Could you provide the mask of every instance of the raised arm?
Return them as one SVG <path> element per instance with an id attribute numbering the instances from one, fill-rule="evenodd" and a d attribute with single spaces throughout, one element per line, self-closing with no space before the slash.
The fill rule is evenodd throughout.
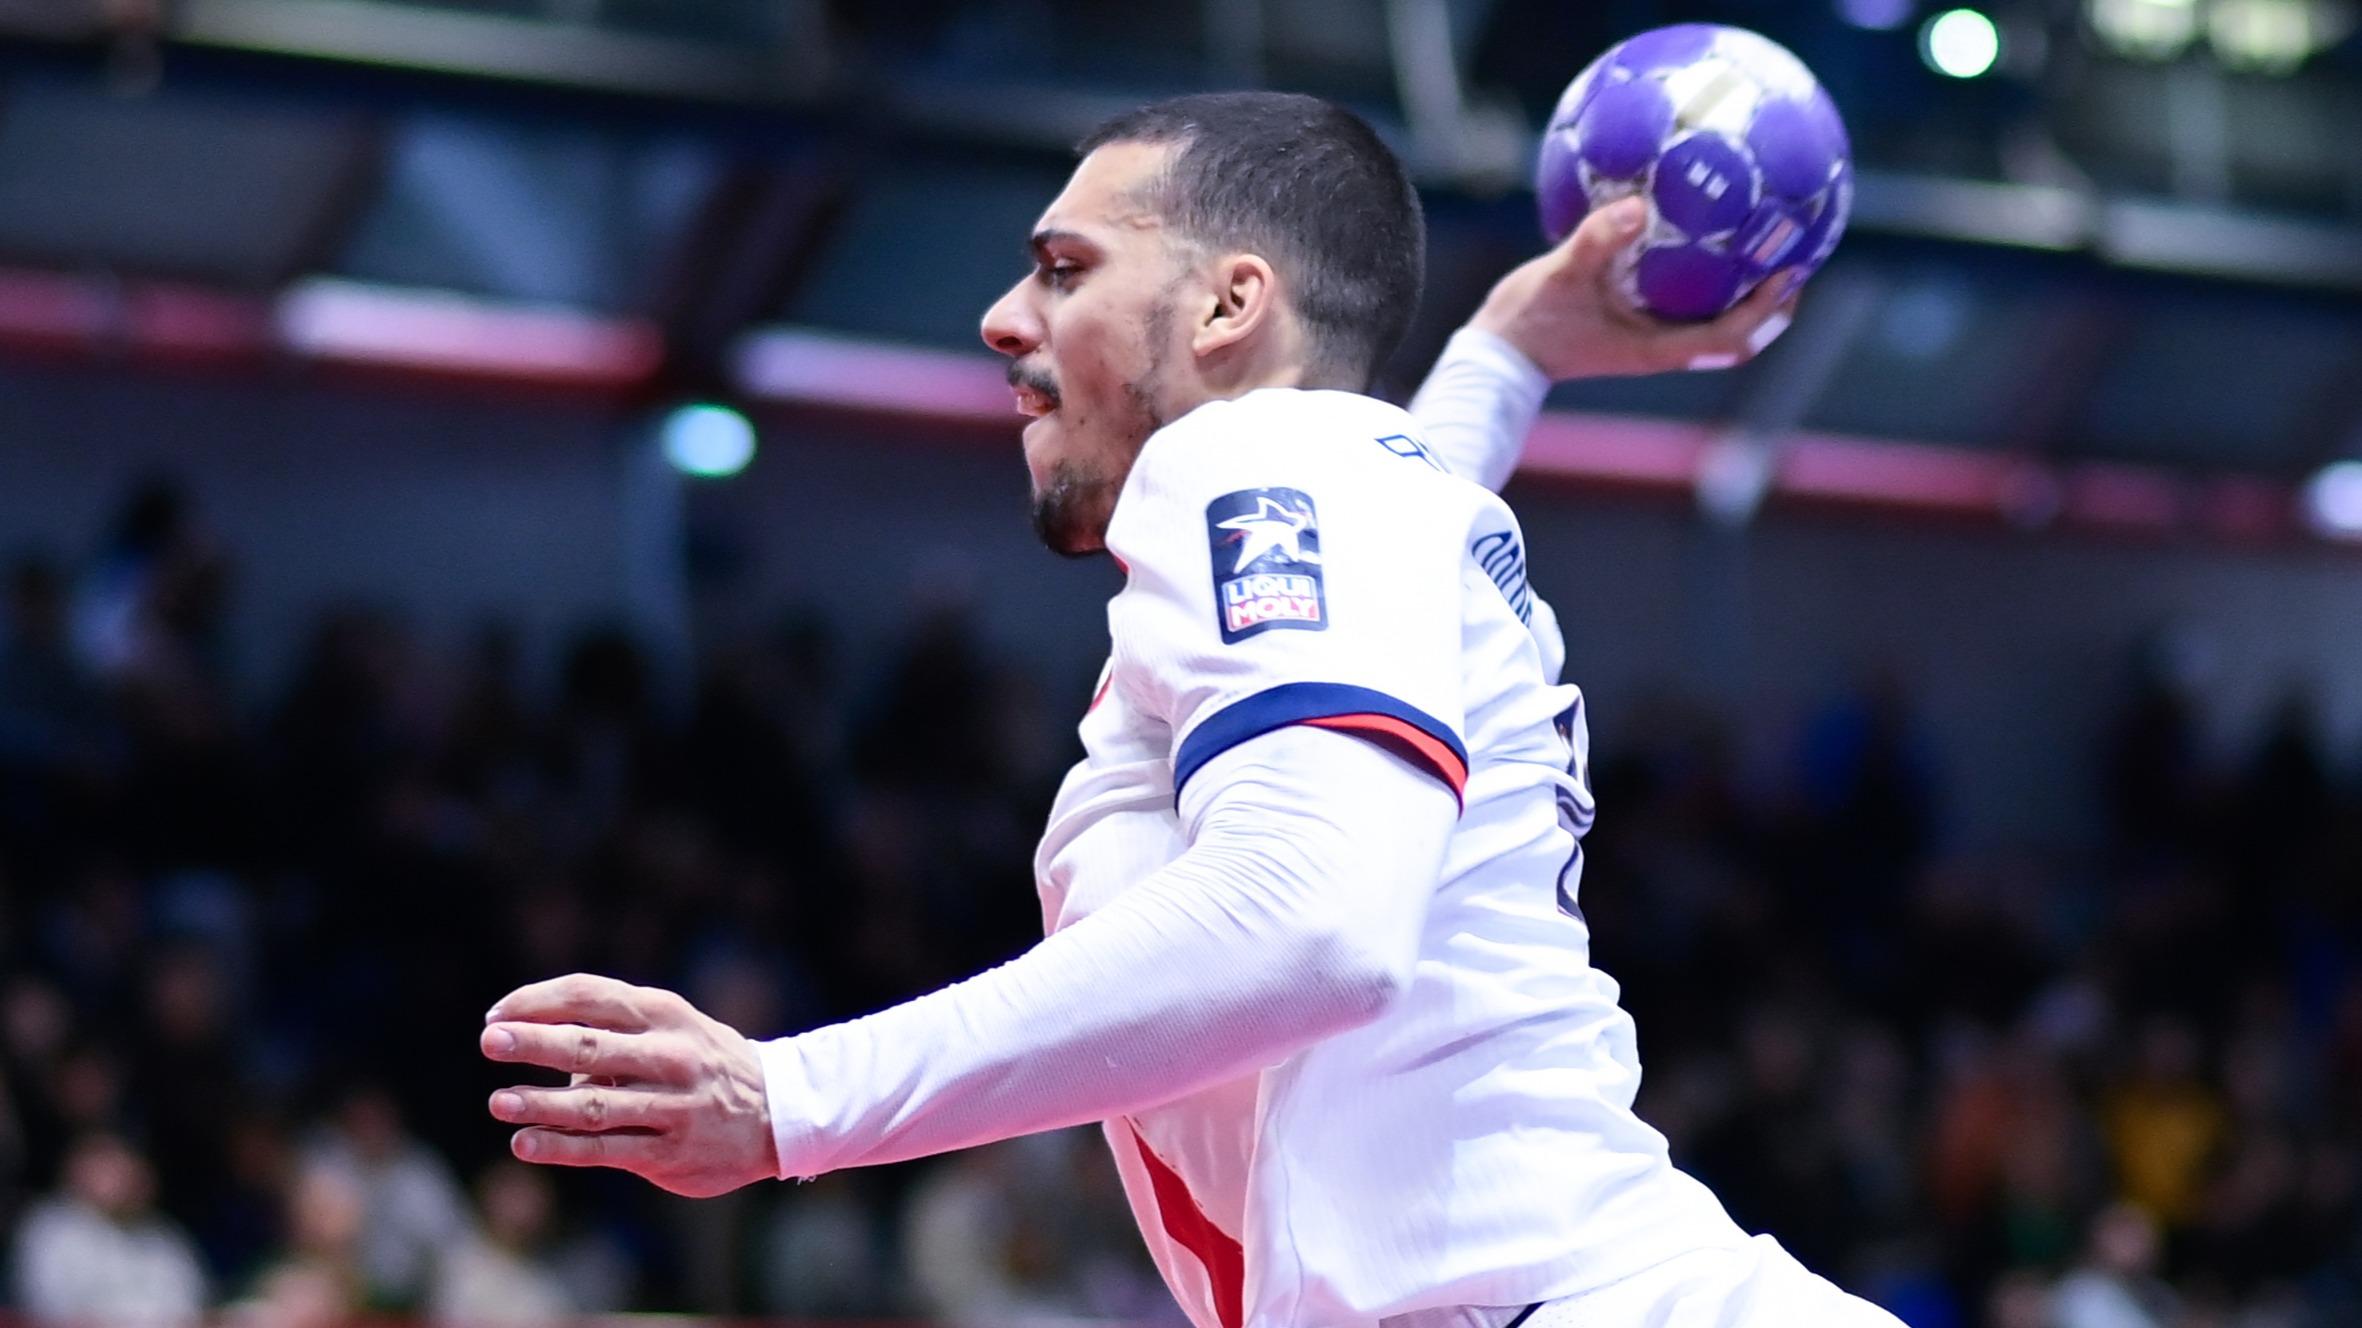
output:
<path id="1" fill-rule="evenodd" d="M 1497 491 L 1513 472 L 1548 387 L 1556 381 L 1732 367 L 1755 356 L 1787 327 L 1796 298 L 1784 274 L 1776 274 L 1733 310 L 1709 323 L 1672 325 L 1632 308 L 1614 286 L 1614 260 L 1641 232 L 1647 205 L 1631 198 L 1595 211 L 1560 245 L 1513 270 L 1497 283 L 1476 315 L 1454 335 L 1409 407 L 1433 453 L 1453 472 Z"/>

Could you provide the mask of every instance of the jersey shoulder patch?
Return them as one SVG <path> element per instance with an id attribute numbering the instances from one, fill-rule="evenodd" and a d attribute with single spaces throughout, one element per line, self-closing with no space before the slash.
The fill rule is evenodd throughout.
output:
<path id="1" fill-rule="evenodd" d="M 1320 631 L 1328 626 L 1316 508 L 1309 494 L 1294 488 L 1266 487 L 1239 490 L 1215 498 L 1205 509 L 1216 615 L 1224 644 L 1232 644 L 1266 631 L 1280 629 Z"/>

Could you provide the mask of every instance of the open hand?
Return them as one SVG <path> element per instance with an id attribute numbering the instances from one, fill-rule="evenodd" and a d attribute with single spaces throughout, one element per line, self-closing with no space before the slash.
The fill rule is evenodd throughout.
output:
<path id="1" fill-rule="evenodd" d="M 1676 370 L 1727 368 L 1754 357 L 1789 325 L 1796 304 L 1787 272 L 1774 273 L 1743 301 L 1710 323 L 1675 323 L 1658 319 L 1633 306 L 1617 288 L 1613 275 L 1615 257 L 1638 237 L 1648 212 L 1644 200 L 1631 197 L 1593 210 L 1563 243 L 1509 273 L 1498 282 L 1471 325 L 1499 335 L 1523 352 L 1554 381 L 1591 377 L 1643 375 Z"/>
<path id="2" fill-rule="evenodd" d="M 778 1174 L 761 1061 L 748 1038 L 703 1014 L 676 993 L 586 974 L 576 974 L 522 987 L 493 1005 L 479 1043 L 488 1059 L 568 1072 L 573 1080 L 565 1087 L 518 1086 L 493 1093 L 489 1106 L 495 1118 L 520 1126 L 511 1148 L 522 1161 L 566 1166 L 607 1166 L 631 1172 L 677 1194 L 705 1198 Z"/>

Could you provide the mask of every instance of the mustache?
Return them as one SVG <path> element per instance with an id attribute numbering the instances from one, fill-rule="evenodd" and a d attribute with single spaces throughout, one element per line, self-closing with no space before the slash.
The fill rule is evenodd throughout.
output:
<path id="1" fill-rule="evenodd" d="M 1023 388 L 1044 396 L 1054 410 L 1060 403 L 1060 394 L 1055 380 L 1043 369 L 1037 366 L 1030 366 L 1021 361 L 1012 360 L 1007 366 L 1006 377 L 1010 386 Z"/>

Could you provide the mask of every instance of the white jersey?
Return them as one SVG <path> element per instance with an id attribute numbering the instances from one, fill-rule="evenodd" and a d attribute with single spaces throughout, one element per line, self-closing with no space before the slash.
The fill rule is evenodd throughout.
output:
<path id="1" fill-rule="evenodd" d="M 1177 859 L 1190 847 L 1175 802 L 1192 773 L 1235 744 L 1296 723 L 1354 732 L 1391 747 L 1454 789 L 1463 807 L 1427 908 L 1410 986 L 1382 1015 L 1249 1075 L 1105 1123 L 1125 1186 L 1151 1253 L 1197 1328 L 1352 1325 L 1434 1306 L 1521 1306 L 1599 1287 L 1685 1251 L 1743 1241 L 1712 1196 L 1669 1164 L 1665 1140 L 1630 1111 L 1641 1071 L 1615 982 L 1588 965 L 1588 933 L 1576 904 L 1581 836 L 1592 818 L 1581 693 L 1556 681 L 1564 651 L 1553 613 L 1528 588 L 1523 536 L 1509 508 L 1490 490 L 1447 473 L 1404 410 L 1343 392 L 1268 390 L 1198 408 L 1149 439 L 1120 495 L 1106 541 L 1129 578 L 1109 607 L 1112 655 L 1080 732 L 1086 755 L 1063 782 L 1035 867 L 1048 931 L 1070 926 Z"/>

